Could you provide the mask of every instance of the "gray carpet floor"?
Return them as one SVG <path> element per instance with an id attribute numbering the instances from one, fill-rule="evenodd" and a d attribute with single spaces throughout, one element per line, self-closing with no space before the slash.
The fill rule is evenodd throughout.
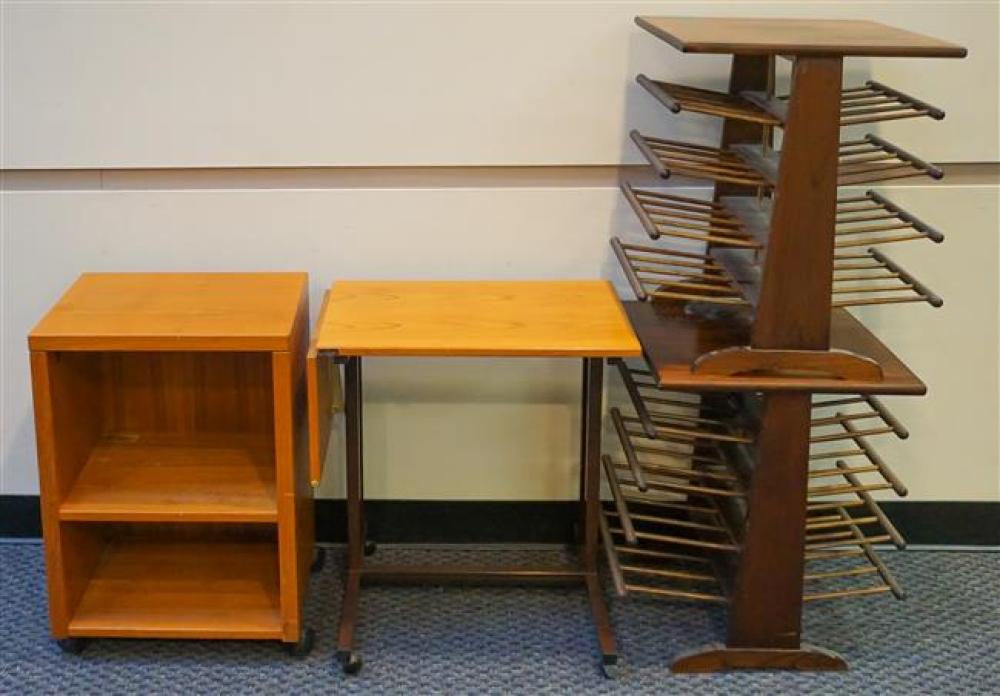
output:
<path id="1" fill-rule="evenodd" d="M 704 606 L 651 599 L 610 599 L 623 665 L 618 680 L 609 682 L 601 675 L 585 594 L 573 588 L 491 588 L 373 587 L 364 589 L 358 643 L 366 665 L 358 676 L 345 676 L 333 659 L 340 595 L 340 551 L 332 548 L 326 568 L 312 578 L 307 620 L 318 631 L 315 648 L 306 658 L 291 658 L 275 642 L 96 640 L 79 656 L 63 654 L 48 637 L 42 546 L 34 543 L 0 543 L 0 595 L 2 599 L 0 658 L 0 694 L 279 694 L 342 693 L 413 694 L 764 693 L 852 694 L 1000 694 L 1000 552 L 885 552 L 884 559 L 910 594 L 904 602 L 882 597 L 812 603 L 805 612 L 805 640 L 840 652 L 852 664 L 849 672 L 821 674 L 764 672 L 675 676 L 668 671 L 672 655 L 724 638 L 725 611 Z M 374 559 L 434 562 L 552 560 L 562 552 L 543 550 L 499 550 L 481 551 L 384 548 Z"/>

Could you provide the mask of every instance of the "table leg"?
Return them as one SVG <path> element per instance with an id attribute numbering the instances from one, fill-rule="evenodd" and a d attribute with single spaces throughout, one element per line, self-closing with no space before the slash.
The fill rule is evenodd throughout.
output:
<path id="1" fill-rule="evenodd" d="M 586 425 L 588 415 L 589 381 L 589 373 L 590 367 L 588 359 L 582 359 L 581 401 L 580 442 L 579 504 L 579 508 L 575 532 L 576 543 L 582 547 L 585 542 L 585 534 L 587 514 L 586 499 L 587 465 L 587 443 L 588 429 Z"/>
<path id="2" fill-rule="evenodd" d="M 600 469 L 603 381 L 604 361 L 599 358 L 585 358 L 584 363 L 584 395 L 581 427 L 582 433 L 581 489 L 583 493 L 583 543 L 581 549 L 581 562 L 585 575 L 586 586 L 605 673 L 611 676 L 617 665 L 617 651 L 615 638 L 597 572 L 598 538 L 598 517 L 600 513 Z"/>
<path id="3" fill-rule="evenodd" d="M 362 571 L 364 523 L 362 510 L 363 500 L 362 402 L 361 357 L 352 357 L 347 360 L 345 368 L 345 401 L 347 505 L 347 568 L 337 647 L 337 655 L 347 672 L 356 672 L 360 667 L 360 660 L 354 652 L 354 637 L 360 597 L 360 575 Z"/>

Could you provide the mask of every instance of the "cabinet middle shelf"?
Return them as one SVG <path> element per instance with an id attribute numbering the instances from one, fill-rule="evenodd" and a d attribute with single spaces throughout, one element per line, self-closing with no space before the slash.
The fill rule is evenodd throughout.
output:
<path id="1" fill-rule="evenodd" d="M 277 522 L 273 442 L 265 435 L 253 433 L 109 434 L 96 442 L 59 508 L 59 518 L 65 521 L 198 522 Z"/>

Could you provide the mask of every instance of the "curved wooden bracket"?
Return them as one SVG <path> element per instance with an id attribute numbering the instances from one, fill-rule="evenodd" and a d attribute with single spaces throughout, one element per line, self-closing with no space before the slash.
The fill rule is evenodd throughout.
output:
<path id="1" fill-rule="evenodd" d="M 846 350 L 832 349 L 825 351 L 811 350 L 759 349 L 743 346 L 738 346 L 712 351 L 699 356 L 691 366 L 692 373 L 730 376 L 744 374 L 794 376 L 825 376 L 830 378 L 875 382 L 883 381 L 882 367 L 873 359 Z"/>
<path id="2" fill-rule="evenodd" d="M 814 671 L 844 671 L 849 668 L 845 659 L 835 652 L 822 648 L 805 644 L 796 649 L 756 648 L 727 647 L 721 644 L 714 644 L 690 653 L 685 654 L 676 659 L 671 666 L 671 671 L 675 673 L 698 673 L 715 672 L 739 669 L 776 669 Z"/>

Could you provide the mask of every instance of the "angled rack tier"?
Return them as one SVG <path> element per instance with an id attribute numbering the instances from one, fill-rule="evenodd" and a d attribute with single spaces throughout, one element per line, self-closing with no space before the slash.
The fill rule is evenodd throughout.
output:
<path id="1" fill-rule="evenodd" d="M 843 60 L 850 57 L 963 57 L 965 48 L 870 21 L 639 17 L 638 25 L 683 52 L 732 54 L 729 90 L 721 92 L 640 75 L 637 82 L 671 114 L 688 113 L 724 119 L 719 143 L 683 142 L 633 130 L 631 139 L 656 173 L 665 179 L 677 173 L 714 183 L 711 201 L 625 184 L 622 189 L 650 241 L 612 239 L 613 251 L 636 298 L 624 305 L 645 352 L 642 366 L 617 364 L 632 407 L 611 411 L 622 454 L 603 461 L 609 492 L 601 533 L 616 592 L 721 603 L 729 609 L 726 641 L 676 659 L 674 671 L 706 671 L 735 668 L 845 669 L 847 663 L 833 652 L 803 644 L 800 637 L 802 604 L 826 599 L 904 594 L 878 553 L 876 546 L 905 544 L 873 496 L 907 490 L 871 443 L 878 437 L 908 437 L 908 433 L 875 394 L 920 395 L 927 390 L 919 378 L 847 309 L 851 307 L 913 303 L 941 307 L 942 298 L 884 251 L 887 244 L 944 240 L 941 233 L 876 190 L 837 190 L 914 177 L 942 178 L 941 169 L 875 133 L 842 138 L 841 127 L 913 118 L 942 119 L 944 111 L 898 88 L 874 80 L 843 86 Z M 789 92 L 775 94 L 775 61 L 782 56 L 793 62 Z"/>

